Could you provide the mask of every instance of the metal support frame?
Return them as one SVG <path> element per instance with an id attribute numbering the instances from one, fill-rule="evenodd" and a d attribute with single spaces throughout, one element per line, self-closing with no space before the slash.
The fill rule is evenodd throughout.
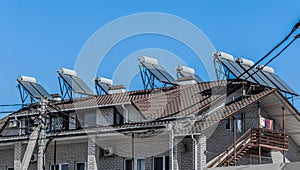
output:
<path id="1" fill-rule="evenodd" d="M 100 85 L 99 86 L 97 82 L 95 82 L 95 87 L 97 96 L 106 94 L 106 95 L 109 93 L 105 92 L 105 91 Z"/>
<path id="2" fill-rule="evenodd" d="M 215 59 L 214 62 L 214 66 L 217 78 L 217 80 L 224 80 L 229 78 L 229 71 L 224 67 L 222 65 L 219 60 L 220 59 Z"/>
<path id="3" fill-rule="evenodd" d="M 59 83 L 61 95 L 62 99 L 65 99 L 67 96 L 70 100 L 71 99 L 73 98 L 73 94 L 72 87 L 67 84 L 62 78 L 58 76 Z"/>
<path id="4" fill-rule="evenodd" d="M 148 69 L 144 68 L 141 66 L 139 66 L 140 71 L 143 84 L 145 90 L 146 89 L 150 88 L 151 89 L 161 87 L 165 87 L 166 85 L 166 83 L 162 83 L 162 86 L 160 86 L 157 84 L 159 81 Z"/>
<path id="5" fill-rule="evenodd" d="M 18 87 L 21 98 L 22 106 L 23 108 L 25 103 L 29 98 L 30 102 L 31 103 L 37 102 L 36 101 L 36 99 L 32 97 L 29 93 L 22 85 L 18 84 Z"/>

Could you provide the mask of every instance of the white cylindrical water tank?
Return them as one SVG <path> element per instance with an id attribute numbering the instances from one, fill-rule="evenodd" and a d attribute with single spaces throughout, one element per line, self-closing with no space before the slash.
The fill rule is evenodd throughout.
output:
<path id="1" fill-rule="evenodd" d="M 157 59 L 145 56 L 142 56 L 138 58 L 138 62 L 141 63 L 151 64 L 158 65 L 158 60 Z"/>
<path id="2" fill-rule="evenodd" d="M 16 79 L 19 81 L 23 81 L 28 82 L 35 83 L 38 81 L 33 77 L 25 76 L 21 75 L 23 76 L 20 76 Z"/>
<path id="3" fill-rule="evenodd" d="M 258 69 L 264 68 L 262 70 L 266 72 L 274 74 L 275 72 L 275 70 L 271 67 L 262 65 L 258 65 L 257 68 Z"/>
<path id="4" fill-rule="evenodd" d="M 176 66 L 175 70 L 177 71 L 175 72 L 178 72 L 190 74 L 195 74 L 195 70 L 192 68 L 184 66 Z"/>
<path id="5" fill-rule="evenodd" d="M 110 79 L 101 77 L 97 77 L 96 80 L 97 82 L 111 86 L 113 85 L 113 81 Z"/>
<path id="6" fill-rule="evenodd" d="M 75 70 L 72 70 L 64 68 L 60 68 L 60 70 L 59 68 L 57 72 L 61 74 L 65 74 L 75 76 L 77 76 L 77 74 Z"/>
<path id="7" fill-rule="evenodd" d="M 255 63 L 253 61 L 243 58 L 239 58 L 235 61 L 239 62 L 239 63 L 250 67 L 254 65 Z"/>
<path id="8" fill-rule="evenodd" d="M 214 56 L 219 59 L 222 59 L 231 61 L 235 61 L 234 57 L 230 54 L 220 51 L 217 51 L 213 53 L 213 57 Z"/>

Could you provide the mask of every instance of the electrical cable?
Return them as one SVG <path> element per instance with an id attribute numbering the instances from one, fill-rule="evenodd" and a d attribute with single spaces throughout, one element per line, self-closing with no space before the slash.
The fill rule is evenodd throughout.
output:
<path id="1" fill-rule="evenodd" d="M 267 66 L 269 64 L 281 54 L 282 54 L 282 52 L 286 50 L 297 38 L 296 38 L 298 36 L 294 36 L 296 37 L 282 49 L 282 50 L 269 60 L 266 64 L 259 68 L 258 68 L 251 74 L 247 77 L 246 76 L 246 80 L 250 77 L 257 73 L 258 71 L 263 70 L 263 68 Z M 300 36 L 300 34 L 297 35 Z"/>
<path id="2" fill-rule="evenodd" d="M 236 78 L 238 79 L 242 77 L 242 76 L 246 74 L 261 62 L 265 59 L 274 51 L 280 46 L 287 40 L 288 40 L 289 37 L 298 29 L 300 24 L 300 19 L 294 26 L 288 35 L 279 43 L 273 48 L 265 55 L 260 59 L 253 65 L 249 68 L 243 73 Z"/>

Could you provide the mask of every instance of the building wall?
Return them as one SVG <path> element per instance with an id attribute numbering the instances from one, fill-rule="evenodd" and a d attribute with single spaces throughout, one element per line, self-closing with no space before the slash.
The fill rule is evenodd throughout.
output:
<path id="1" fill-rule="evenodd" d="M 14 150 L 13 146 L 7 147 L 8 146 L 4 147 L 0 147 L 0 170 L 6 170 L 7 167 L 13 167 L 14 165 Z"/>
<path id="2" fill-rule="evenodd" d="M 214 158 L 219 155 L 226 150 L 229 146 L 233 144 L 234 140 L 234 134 L 233 130 L 229 129 L 226 129 L 226 127 L 227 119 L 220 121 L 216 128 L 211 130 L 213 130 L 213 133 L 209 136 L 208 137 L 206 145 L 207 145 L 207 162 L 211 161 Z M 258 117 L 257 114 L 257 107 L 254 106 L 256 105 L 252 105 L 239 111 L 235 116 L 238 114 L 245 114 L 245 121 L 244 132 L 241 133 L 237 132 L 236 135 L 236 139 L 237 139 L 245 132 L 251 128 L 257 128 Z M 235 127 L 237 127 L 236 123 L 235 122 Z"/>

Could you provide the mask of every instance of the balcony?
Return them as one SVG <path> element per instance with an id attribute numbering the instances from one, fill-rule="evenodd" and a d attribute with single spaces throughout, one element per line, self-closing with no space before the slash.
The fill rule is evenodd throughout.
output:
<path id="1" fill-rule="evenodd" d="M 249 150 L 258 151 L 258 150 L 267 152 L 274 151 L 284 151 L 288 150 L 288 136 L 285 132 L 266 129 L 260 128 L 252 128 L 254 129 L 250 129 L 245 133 L 238 139 L 237 139 L 235 143 L 230 146 L 222 153 L 214 159 L 209 163 L 208 164 L 208 168 L 220 167 L 225 166 L 231 166 L 233 165 L 243 157 Z"/>
<path id="2" fill-rule="evenodd" d="M 251 129 L 251 142 L 252 148 L 259 147 L 259 146 L 263 149 L 269 151 L 284 151 L 288 150 L 288 137 L 287 133 L 280 131 L 271 130 L 267 129 L 257 128 L 253 128 L 255 129 Z"/>

